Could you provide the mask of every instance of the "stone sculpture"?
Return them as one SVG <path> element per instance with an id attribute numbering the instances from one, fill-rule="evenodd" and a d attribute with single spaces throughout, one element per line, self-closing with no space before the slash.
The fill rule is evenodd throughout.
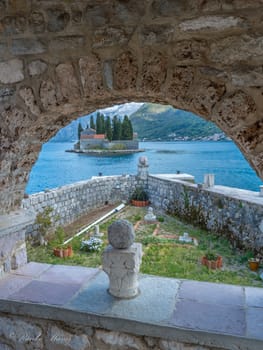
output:
<path id="1" fill-rule="evenodd" d="M 151 207 L 149 207 L 147 213 L 144 217 L 144 221 L 147 222 L 154 222 L 156 221 L 156 217 L 153 212 L 153 208 Z"/>
<path id="2" fill-rule="evenodd" d="M 139 294 L 138 283 L 138 277 L 142 256 L 142 245 L 139 243 L 134 243 L 135 236 L 133 226 L 128 220 L 117 220 L 108 228 L 108 237 L 110 245 L 107 247 L 103 253 L 103 269 L 107 274 L 109 278 L 109 293 L 114 296 L 120 298 L 130 298 L 135 297 Z"/>

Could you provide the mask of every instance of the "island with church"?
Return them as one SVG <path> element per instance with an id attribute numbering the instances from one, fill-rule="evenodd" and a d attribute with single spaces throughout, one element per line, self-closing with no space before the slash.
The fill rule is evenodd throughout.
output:
<path id="1" fill-rule="evenodd" d="M 90 117 L 90 121 L 84 129 L 80 122 L 78 125 L 78 140 L 74 145 L 74 149 L 66 151 L 69 152 L 82 153 L 90 155 L 114 155 L 127 154 L 139 152 L 143 152 L 145 150 L 140 149 L 137 134 L 133 132 L 133 127 L 131 122 L 127 115 L 122 118 L 115 116 L 111 119 L 109 116 L 105 117 L 102 113 L 98 112 L 95 121 L 93 115 Z"/>

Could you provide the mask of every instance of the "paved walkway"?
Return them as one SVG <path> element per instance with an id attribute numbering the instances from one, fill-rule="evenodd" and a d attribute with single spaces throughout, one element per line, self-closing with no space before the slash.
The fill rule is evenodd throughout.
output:
<path id="1" fill-rule="evenodd" d="M 168 334 L 176 329 L 207 333 L 217 336 L 229 336 L 247 340 L 252 339 L 262 342 L 263 350 L 263 289 L 185 280 L 181 280 L 145 275 L 140 275 L 140 295 L 133 299 L 127 300 L 116 299 L 107 293 L 108 279 L 105 273 L 99 269 L 74 266 L 53 265 L 36 263 L 31 262 L 22 268 L 7 275 L 0 282 L 0 311 L 9 312 L 9 307 L 12 312 L 24 314 L 25 310 L 27 314 L 31 312 L 39 317 L 59 319 L 64 317 L 63 312 L 59 315 L 58 308 L 83 315 L 89 315 L 90 321 L 95 314 L 97 322 L 100 317 L 114 318 L 116 324 L 117 319 L 121 321 L 117 326 L 123 331 L 129 331 L 128 323 L 131 322 L 133 327 L 138 323 L 145 328 L 144 334 L 151 333 L 148 326 L 152 325 L 167 330 Z M 75 318 L 80 321 L 80 317 Z M 109 322 L 107 327 L 111 327 Z"/>

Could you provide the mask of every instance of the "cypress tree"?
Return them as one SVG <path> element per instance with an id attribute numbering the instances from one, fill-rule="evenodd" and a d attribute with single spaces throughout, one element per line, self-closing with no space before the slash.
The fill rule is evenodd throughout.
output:
<path id="1" fill-rule="evenodd" d="M 96 134 L 101 134 L 102 132 L 101 116 L 101 115 L 98 111 L 96 119 Z"/>
<path id="2" fill-rule="evenodd" d="M 122 124 L 122 140 L 132 140 L 133 138 L 133 130 L 131 122 L 128 117 L 129 116 L 125 115 Z"/>
<path id="3" fill-rule="evenodd" d="M 80 122 L 78 124 L 78 140 L 80 140 L 81 133 L 83 130 L 83 128 Z"/>
<path id="4" fill-rule="evenodd" d="M 133 140 L 133 127 L 130 119 L 128 119 L 129 125 L 129 140 Z"/>
<path id="5" fill-rule="evenodd" d="M 107 116 L 105 124 L 105 130 L 106 136 L 109 141 L 112 141 L 113 136 L 113 132 L 111 122 L 111 120 L 109 116 Z"/>
<path id="6" fill-rule="evenodd" d="M 120 119 L 121 118 L 117 118 L 117 133 L 116 131 L 117 140 L 121 140 L 122 138 L 122 123 Z"/>
<path id="7" fill-rule="evenodd" d="M 105 126 L 105 118 L 103 114 L 101 114 L 101 134 L 105 134 L 106 129 Z"/>
<path id="8" fill-rule="evenodd" d="M 91 128 L 95 130 L 96 128 L 94 121 L 93 114 L 90 119 L 90 128 Z"/>
<path id="9" fill-rule="evenodd" d="M 113 118 L 112 134 L 112 140 L 115 140 L 113 141 L 117 140 L 117 128 L 118 120 L 116 114 Z"/>

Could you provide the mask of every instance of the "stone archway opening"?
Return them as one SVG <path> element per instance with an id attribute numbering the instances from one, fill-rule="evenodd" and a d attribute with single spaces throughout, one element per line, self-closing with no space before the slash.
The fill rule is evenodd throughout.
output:
<path id="1" fill-rule="evenodd" d="M 80 117 L 59 130 L 57 134 L 45 144 L 30 174 L 25 193 L 30 194 L 69 184 L 75 182 L 89 179 L 93 176 L 129 174 L 136 174 L 137 164 L 137 158 L 141 155 L 148 157 L 148 148 L 153 147 L 149 155 L 155 154 L 159 160 L 157 165 L 154 156 L 152 163 L 150 160 L 150 173 L 167 173 L 186 172 L 194 176 L 197 183 L 202 183 L 205 173 L 215 172 L 216 184 L 256 191 L 261 183 L 249 166 L 246 167 L 241 155 L 235 151 L 235 146 L 231 143 L 214 143 L 210 146 L 203 142 L 192 149 L 188 144 L 181 145 L 177 143 L 176 150 L 171 142 L 167 150 L 165 145 L 148 145 L 147 141 L 152 141 L 151 136 L 154 140 L 165 141 L 219 141 L 226 140 L 226 135 L 212 123 L 185 111 L 172 109 L 172 106 L 133 102 L 115 106 L 97 111 L 85 116 Z M 114 115 L 123 118 L 125 114 L 132 115 L 137 109 L 134 131 L 139 133 L 139 141 L 145 141 L 140 143 L 140 148 L 146 148 L 146 153 L 138 154 L 132 157 L 120 157 L 121 162 L 110 163 L 109 159 L 116 159 L 107 157 L 98 158 L 82 156 L 65 153 L 66 150 L 73 150 L 78 138 L 78 129 L 79 123 L 84 129 L 90 125 L 91 114 L 96 125 L 96 117 L 98 112 L 104 115 L 105 120 L 109 116 L 113 119 Z M 169 127 L 165 135 L 163 129 L 159 132 L 157 126 L 162 118 L 165 126 L 165 113 L 168 113 L 169 120 L 166 122 L 171 123 L 171 118 L 175 118 L 173 130 Z M 218 161 L 215 170 L 208 157 L 214 147 L 215 156 L 213 160 Z M 183 158 L 196 151 L 196 155 L 192 154 L 192 161 L 184 163 Z M 230 162 L 235 162 L 235 167 L 228 169 L 226 159 Z M 137 125 L 139 116 L 144 117 L 144 123 Z M 193 125 L 192 130 L 187 129 L 187 123 Z M 226 152 L 230 152 L 229 156 L 224 156 L 221 152 Z M 244 183 L 244 170 L 248 174 Z M 231 170 L 230 178 L 226 173 Z M 161 154 L 165 158 L 167 163 L 162 159 Z M 184 123 L 182 131 L 180 123 Z M 146 122 L 150 116 L 151 122 Z M 134 115 L 131 120 L 134 124 Z M 151 133 L 153 126 L 155 131 Z M 146 130 L 150 134 L 145 134 Z M 200 153 L 204 156 L 200 158 Z"/>
<path id="2" fill-rule="evenodd" d="M 87 5 L 85 1 L 57 2 L 53 4 L 25 1 L 20 4 L 16 2 L 1 2 L 0 65 L 1 130 L 0 181 L 0 192 L 1 212 L 7 212 L 20 206 L 29 172 L 36 159 L 42 144 L 54 135 L 56 131 L 78 115 L 89 113 L 99 108 L 129 101 L 148 101 L 172 105 L 176 108 L 188 110 L 208 120 L 214 121 L 238 146 L 250 164 L 261 178 L 263 177 L 262 68 L 262 22 L 261 17 L 262 1 L 221 1 L 211 4 L 206 1 L 164 1 L 155 0 L 147 2 L 117 1 L 110 3 L 94 3 Z"/>

